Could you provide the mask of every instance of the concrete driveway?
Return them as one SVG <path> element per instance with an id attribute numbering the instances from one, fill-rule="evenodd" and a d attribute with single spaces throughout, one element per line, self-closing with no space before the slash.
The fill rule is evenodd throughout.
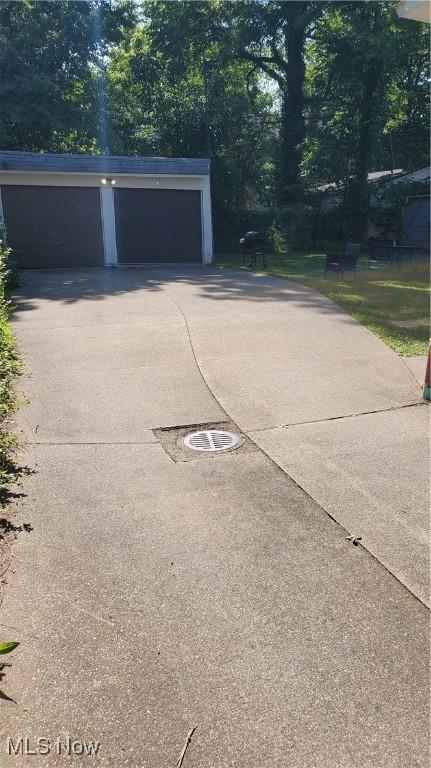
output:
<path id="1" fill-rule="evenodd" d="M 31 522 L 32 532 L 17 535 L 2 617 L 4 639 L 20 639 L 21 647 L 2 687 L 15 703 L 3 701 L 2 766 L 63 766 L 67 760 L 57 738 L 101 742 L 98 757 L 74 756 L 79 765 L 174 768 L 191 729 L 196 726 L 184 758 L 183 768 L 312 768 L 362 768 L 428 766 L 428 611 L 424 604 L 426 557 L 426 486 L 424 435 L 426 414 L 416 382 L 406 366 L 381 343 L 325 299 L 305 288 L 274 279 L 215 270 L 135 270 L 25 273 L 17 298 L 16 330 L 27 368 L 21 385 L 31 399 L 18 416 L 24 459 L 36 471 L 25 483 L 26 497 L 17 506 L 17 522 Z M 233 421 L 251 440 L 238 452 L 175 462 L 153 429 Z M 33 750 L 38 736 L 51 739 L 50 756 L 7 756 L 7 737 L 27 737 Z M 347 535 L 362 536 L 363 546 L 353 546 Z"/>

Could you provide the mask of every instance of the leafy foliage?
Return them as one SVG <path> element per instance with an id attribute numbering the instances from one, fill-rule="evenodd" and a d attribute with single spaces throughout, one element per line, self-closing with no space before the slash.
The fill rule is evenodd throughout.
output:
<path id="1" fill-rule="evenodd" d="M 5 233 L 0 231 L 0 503 L 2 507 L 9 497 L 9 487 L 18 480 L 25 470 L 21 468 L 16 464 L 14 456 L 15 440 L 8 430 L 8 419 L 17 408 L 17 397 L 13 385 L 14 377 L 20 373 L 20 362 L 15 350 L 15 341 L 13 333 L 8 321 L 11 310 L 11 304 L 7 294 L 14 276 L 10 264 L 10 250 L 5 243 Z"/>
<path id="2" fill-rule="evenodd" d="M 271 156 L 276 138 L 273 133 L 272 96 L 260 88 L 258 75 L 244 62 L 232 58 L 227 47 L 226 31 L 222 23 L 226 12 L 225 5 L 217 2 L 197 2 L 189 3 L 151 2 L 145 4 L 145 24 L 132 32 L 114 52 L 108 71 L 108 93 L 113 121 L 112 146 L 115 152 L 156 155 L 209 156 L 212 164 L 212 189 L 216 239 L 220 244 L 225 240 L 226 221 L 231 211 L 241 209 L 257 189 L 266 185 Z"/>
<path id="3" fill-rule="evenodd" d="M 59 0 L 55 2 L 22 0 L 24 2 L 0 2 L 0 100 L 2 107 L 0 126 L 0 146 L 4 149 L 35 151 L 97 151 L 99 130 L 98 111 L 97 68 L 109 51 L 109 46 L 121 36 L 124 25 L 132 23 L 132 4 L 96 0 L 89 2 Z"/>
<path id="4" fill-rule="evenodd" d="M 0 654 L 2 655 L 10 653 L 18 647 L 20 643 L 16 641 L 8 641 L 10 642 L 6 642 L 0 643 Z"/>
<path id="5" fill-rule="evenodd" d="M 314 33 L 308 44 L 307 90 L 310 98 L 309 128 L 303 166 L 303 175 L 318 182 L 342 180 L 346 188 L 344 211 L 352 237 L 364 238 L 369 206 L 368 173 L 373 170 L 404 167 L 407 171 L 421 167 L 429 161 L 428 122 L 428 84 L 429 70 L 428 35 L 425 25 L 398 19 L 395 2 L 366 2 L 362 3 L 342 2 L 330 4 L 315 26 Z"/>

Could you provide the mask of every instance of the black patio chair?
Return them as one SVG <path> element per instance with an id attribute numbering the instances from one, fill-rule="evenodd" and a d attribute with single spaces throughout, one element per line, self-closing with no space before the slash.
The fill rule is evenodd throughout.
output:
<path id="1" fill-rule="evenodd" d="M 360 253 L 360 244 L 356 243 L 347 243 L 344 252 L 331 252 L 326 254 L 325 273 L 325 280 L 328 272 L 334 272 L 338 278 L 340 274 L 343 276 L 345 272 L 352 272 L 355 280 L 356 274 L 357 263 Z"/>

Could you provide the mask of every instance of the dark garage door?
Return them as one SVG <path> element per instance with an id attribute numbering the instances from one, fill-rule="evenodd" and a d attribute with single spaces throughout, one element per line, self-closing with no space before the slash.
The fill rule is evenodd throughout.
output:
<path id="1" fill-rule="evenodd" d="M 25 268 L 43 268 L 101 266 L 104 262 L 99 192 L 98 188 L 2 185 L 2 197 L 8 242 L 20 267 Z"/>
<path id="2" fill-rule="evenodd" d="M 119 263 L 184 262 L 200 262 L 202 257 L 201 203 L 199 191 L 139 189 L 115 189 L 115 207 L 118 259 Z"/>

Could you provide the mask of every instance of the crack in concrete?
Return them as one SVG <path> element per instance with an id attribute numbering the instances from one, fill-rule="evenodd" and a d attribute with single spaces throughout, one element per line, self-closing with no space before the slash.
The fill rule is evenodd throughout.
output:
<path id="1" fill-rule="evenodd" d="M 214 401 L 220 408 L 228 419 L 233 421 L 228 413 L 207 382 L 197 357 L 194 346 L 189 325 L 185 313 L 180 305 L 160 284 L 155 281 L 149 281 L 161 292 L 165 294 L 180 313 L 183 319 L 187 334 L 190 347 L 197 370 L 207 390 Z"/>
<path id="2" fill-rule="evenodd" d="M 383 413 L 396 411 L 408 408 L 427 406 L 427 402 L 419 400 L 412 403 L 380 409 L 330 417 L 322 419 L 294 422 L 267 427 L 255 428 L 247 430 L 247 434 L 249 433 L 270 431 L 281 428 L 287 428 L 312 424 L 321 424 L 334 421 L 356 418 L 362 416 Z"/>
<path id="3" fill-rule="evenodd" d="M 62 446 L 103 445 L 111 446 L 109 445 L 159 445 L 159 440 L 153 440 L 151 441 L 72 441 L 68 442 L 46 441 L 22 442 L 20 445 L 25 446 L 45 445 L 50 446 Z"/>

